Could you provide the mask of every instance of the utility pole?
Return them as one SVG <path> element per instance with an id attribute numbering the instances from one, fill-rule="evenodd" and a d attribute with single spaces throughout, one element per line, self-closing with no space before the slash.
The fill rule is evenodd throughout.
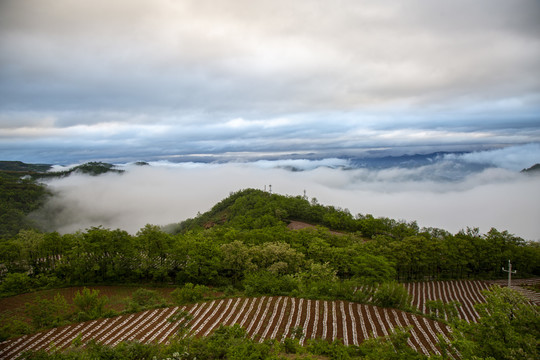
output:
<path id="1" fill-rule="evenodd" d="M 517 271 L 516 270 L 512 271 L 512 265 L 510 260 L 508 260 L 508 265 L 509 269 L 507 270 L 504 269 L 504 267 L 502 267 L 502 271 L 504 272 L 508 272 L 508 286 L 510 289 L 511 285 L 511 275 L 517 273 Z"/>

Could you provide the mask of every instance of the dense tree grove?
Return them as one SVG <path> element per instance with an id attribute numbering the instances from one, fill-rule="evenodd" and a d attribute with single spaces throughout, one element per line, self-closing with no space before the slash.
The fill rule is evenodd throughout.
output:
<path id="1" fill-rule="evenodd" d="M 255 294 L 334 294 L 324 287 L 339 280 L 340 286 L 347 287 L 349 283 L 380 283 L 394 280 L 401 281 L 459 278 L 491 278 L 505 276 L 501 269 L 510 258 L 522 276 L 540 274 L 540 248 L 537 243 L 525 241 L 506 232 L 492 229 L 486 234 L 480 234 L 477 229 L 467 229 L 454 235 L 439 229 L 419 229 L 417 224 L 366 215 L 352 216 L 348 211 L 320 205 L 301 197 L 289 197 L 248 189 L 233 194 L 216 205 L 208 212 L 180 224 L 170 233 L 156 226 L 147 225 L 134 236 L 120 229 L 113 230 L 97 227 L 70 234 L 44 233 L 34 230 L 21 230 L 17 235 L 3 239 L 0 243 L 1 275 L 3 280 L 0 289 L 4 295 L 19 293 L 50 284 L 133 283 L 187 283 L 245 288 Z M 323 225 L 315 228 L 291 231 L 286 225 L 292 219 Z M 331 286 L 334 292 L 342 291 L 339 286 Z"/>
<path id="2" fill-rule="evenodd" d="M 48 193 L 46 188 L 37 184 L 33 181 L 29 179 L 20 179 L 21 175 L 25 175 L 18 171 L 0 171 L 0 240 L 8 239 L 16 235 L 22 229 L 29 229 L 34 225 L 28 220 L 27 215 L 32 211 L 40 207 L 43 203 Z"/>
<path id="3" fill-rule="evenodd" d="M 512 359 L 537 359 L 539 355 L 540 343 L 540 314 L 537 307 L 532 307 L 522 295 L 509 288 L 492 287 L 491 291 L 485 291 L 486 303 L 474 305 L 480 316 L 478 323 L 469 323 L 462 321 L 454 323 L 456 336 L 455 344 L 459 349 L 464 358 L 477 358 Z"/>

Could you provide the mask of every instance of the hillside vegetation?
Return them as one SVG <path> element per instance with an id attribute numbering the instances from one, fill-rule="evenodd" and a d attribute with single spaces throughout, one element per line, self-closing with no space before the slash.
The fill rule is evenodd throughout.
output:
<path id="1" fill-rule="evenodd" d="M 30 229 L 36 226 L 26 217 L 29 213 L 39 208 L 50 194 L 44 186 L 40 185 L 29 179 L 21 179 L 21 173 L 18 171 L 0 171 L 0 239 L 7 239 L 16 235 L 21 229 Z"/>
<path id="2" fill-rule="evenodd" d="M 0 161 L 0 171 L 13 172 L 22 172 L 26 173 L 31 172 L 45 172 L 51 169 L 52 166 L 48 164 L 30 164 L 19 161 Z"/>
<path id="3" fill-rule="evenodd" d="M 186 282 L 216 286 L 231 286 L 246 290 L 253 294 L 290 295 L 302 294 L 311 296 L 348 297 L 346 288 L 361 283 L 379 283 L 393 280 L 402 281 L 460 278 L 497 278 L 506 275 L 501 269 L 511 259 L 521 276 L 540 275 L 540 249 L 537 243 L 527 242 L 506 232 L 492 229 L 486 234 L 480 234 L 477 229 L 468 229 L 453 235 L 441 229 L 419 229 L 417 224 L 364 215 L 354 216 L 347 211 L 297 197 L 289 197 L 247 188 L 232 194 L 205 213 L 177 225 L 173 233 L 168 233 L 156 226 L 147 225 L 134 236 L 120 229 L 113 230 L 96 227 L 72 234 L 44 233 L 33 230 L 23 230 L 13 237 L 5 238 L 0 244 L 4 280 L 0 288 L 4 294 L 12 294 L 43 286 L 40 279 L 49 278 L 61 284 L 149 282 L 182 284 Z M 314 229 L 290 230 L 286 225 L 291 218 L 321 225 Z M 339 237 L 324 226 L 341 232 Z"/>
<path id="4" fill-rule="evenodd" d="M 363 303 L 418 313 L 406 288 L 398 283 L 421 280 L 502 278 L 507 275 L 501 269 L 511 259 L 520 276 L 540 276 L 540 248 L 537 243 L 526 241 L 507 232 L 492 229 L 484 235 L 472 227 L 453 234 L 441 229 L 420 229 L 416 223 L 374 217 L 368 214 L 351 214 L 348 210 L 319 204 L 316 199 L 280 195 L 254 189 L 246 189 L 231 194 L 207 212 L 165 228 L 147 224 L 135 236 L 123 230 L 94 227 L 71 234 L 45 233 L 32 228 L 31 224 L 3 222 L 3 236 L 0 240 L 0 296 L 8 296 L 40 289 L 89 284 L 163 284 L 178 286 L 179 303 L 199 301 L 209 287 L 227 294 L 240 294 L 244 296 L 290 296 L 296 298 Z M 337 344 L 313 345 L 325 347 L 310 353 L 336 358 L 377 358 L 377 352 L 383 348 L 385 359 L 397 349 L 411 358 L 423 358 L 418 354 L 404 349 L 408 335 L 399 331 L 386 340 L 365 342 L 363 352 Z M 20 218 L 40 205 L 47 193 L 45 186 L 13 176 L 3 175 L 4 195 L 7 215 L 18 209 Z M 462 325 L 465 344 L 460 350 L 480 355 L 473 347 L 483 345 L 476 328 Z M 237 331 L 242 334 L 237 343 L 254 349 L 258 346 L 234 327 L 216 330 L 216 336 Z M 536 326 L 539 317 L 527 315 L 524 323 L 515 324 L 517 333 Z M 286 226 L 292 221 L 301 221 L 315 226 L 295 231 Z M 451 309 L 444 304 L 433 303 L 434 314 Z M 200 343 L 203 354 L 211 346 L 212 336 Z M 107 348 L 91 345 L 90 349 L 107 352 Z M 16 332 L 8 324 L 3 333 Z M 160 352 L 151 346 L 139 348 L 153 351 Z M 333 351 L 342 352 L 343 357 L 331 355 Z"/>
<path id="5" fill-rule="evenodd" d="M 111 172 L 116 173 L 121 173 L 124 171 L 116 169 L 114 165 L 100 162 L 91 162 L 76 166 L 64 171 L 49 171 L 53 166 L 46 164 L 29 164 L 18 161 L 0 161 L 0 239 L 12 237 L 16 235 L 21 230 L 36 228 L 36 224 L 26 216 L 43 205 L 48 196 L 53 195 L 48 191 L 46 186 L 37 181 L 42 179 L 64 177 L 77 173 L 95 176 Z"/>
<path id="6" fill-rule="evenodd" d="M 85 175 L 96 176 L 110 172 L 119 174 L 124 172 L 124 170 L 116 169 L 115 165 L 107 163 L 99 162 L 89 162 L 83 164 L 72 167 L 67 170 L 62 171 L 58 171 L 40 172 L 31 174 L 31 177 L 35 179 L 39 179 L 61 177 L 65 177 L 70 175 L 74 173 L 87 174 Z"/>

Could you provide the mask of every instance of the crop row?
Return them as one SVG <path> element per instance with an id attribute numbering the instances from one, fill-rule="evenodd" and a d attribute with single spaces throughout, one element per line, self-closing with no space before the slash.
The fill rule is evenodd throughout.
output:
<path id="1" fill-rule="evenodd" d="M 344 301 L 330 301 L 301 299 L 286 297 L 261 297 L 224 299 L 200 303 L 181 308 L 190 313 L 193 317 L 189 324 L 191 333 L 196 336 L 206 336 L 222 324 L 227 325 L 239 324 L 245 328 L 249 337 L 255 340 L 276 339 L 282 340 L 293 335 L 294 328 L 302 327 L 303 331 L 300 341 L 303 345 L 308 339 L 321 338 L 331 340 L 339 338 L 347 345 L 358 344 L 369 338 L 388 335 L 394 328 L 412 326 L 409 346 L 424 354 L 439 353 L 436 345 L 438 341 L 437 334 L 449 337 L 450 329 L 445 325 L 420 316 L 393 309 L 386 309 Z M 0 344 L 0 359 L 14 359 L 26 350 L 51 349 L 53 345 L 58 349 L 68 348 L 76 337 L 85 343 L 92 338 L 101 343 L 113 346 L 124 340 L 135 340 L 145 343 L 153 342 L 164 343 L 178 330 L 180 324 L 168 322 L 168 318 L 180 309 L 177 307 L 146 311 L 139 313 L 92 321 L 61 327 L 6 341 Z"/>
<path id="2" fill-rule="evenodd" d="M 444 303 L 448 303 L 452 301 L 458 301 L 461 305 L 458 309 L 458 317 L 469 322 L 476 322 L 479 316 L 474 307 L 475 304 L 485 302 L 485 298 L 481 291 L 487 289 L 492 285 L 486 282 L 480 281 L 470 281 L 463 280 L 459 281 L 436 281 L 409 283 L 405 285 L 408 291 L 412 296 L 411 304 L 422 312 L 427 313 L 426 303 L 430 300 L 440 300 Z"/>

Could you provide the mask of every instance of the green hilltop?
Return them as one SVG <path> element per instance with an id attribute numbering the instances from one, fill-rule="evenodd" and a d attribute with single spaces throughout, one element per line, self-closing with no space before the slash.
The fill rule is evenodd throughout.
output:
<path id="1" fill-rule="evenodd" d="M 89 162 L 79 165 L 75 166 L 67 170 L 61 171 L 48 172 L 32 174 L 32 178 L 38 179 L 60 177 L 68 176 L 74 173 L 78 173 L 87 175 L 96 176 L 108 173 L 117 173 L 119 174 L 124 172 L 124 170 L 116 169 L 115 165 L 107 163 L 101 162 Z"/>
<path id="2" fill-rule="evenodd" d="M 246 189 L 229 194 L 230 196 L 217 203 L 212 209 L 191 219 L 187 219 L 174 228 L 173 232 L 183 232 L 211 228 L 217 225 L 224 225 L 241 229 L 252 229 L 270 227 L 278 225 L 287 224 L 291 221 L 300 221 L 315 225 L 319 225 L 336 230 L 348 232 L 356 232 L 360 229 L 355 222 L 353 217 L 348 210 L 327 206 L 320 205 L 314 197 L 310 202 L 306 197 L 298 196 L 286 196 L 255 189 Z M 373 234 L 370 230 L 364 229 L 369 237 Z"/>

